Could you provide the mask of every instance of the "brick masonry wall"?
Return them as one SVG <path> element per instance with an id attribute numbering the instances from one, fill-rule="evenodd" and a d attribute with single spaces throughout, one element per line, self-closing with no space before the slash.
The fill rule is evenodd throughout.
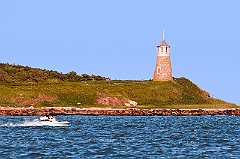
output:
<path id="1" fill-rule="evenodd" d="M 172 69 L 171 65 L 170 56 L 157 56 L 156 67 L 155 65 L 154 76 L 153 81 L 166 81 L 174 79 L 172 77 Z M 158 71 L 158 68 L 160 68 L 160 73 L 156 72 Z"/>

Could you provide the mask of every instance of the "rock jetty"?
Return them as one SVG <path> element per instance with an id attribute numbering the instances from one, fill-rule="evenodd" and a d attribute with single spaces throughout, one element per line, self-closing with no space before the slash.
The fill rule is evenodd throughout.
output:
<path id="1" fill-rule="evenodd" d="M 86 108 L 64 107 L 52 107 L 36 108 L 32 107 L 26 108 L 0 107 L 0 116 L 34 116 L 55 115 L 97 115 L 118 116 L 191 116 L 212 115 L 231 115 L 240 116 L 240 108 L 222 109 L 143 109 L 131 108 L 123 109 L 101 108 Z"/>

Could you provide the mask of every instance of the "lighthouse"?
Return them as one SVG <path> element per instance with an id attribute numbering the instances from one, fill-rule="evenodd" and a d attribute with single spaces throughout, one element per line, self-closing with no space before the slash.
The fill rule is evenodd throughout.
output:
<path id="1" fill-rule="evenodd" d="M 157 46 L 157 56 L 156 65 L 155 67 L 153 81 L 168 81 L 173 79 L 172 74 L 172 70 L 170 56 L 170 47 L 167 43 L 164 38 L 164 32 L 163 30 L 163 35 L 161 43 Z"/>

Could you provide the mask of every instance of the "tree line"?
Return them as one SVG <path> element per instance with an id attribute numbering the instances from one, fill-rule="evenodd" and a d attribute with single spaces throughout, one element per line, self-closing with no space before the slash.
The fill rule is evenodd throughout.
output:
<path id="1" fill-rule="evenodd" d="M 106 78 L 98 75 L 91 75 L 85 74 L 79 75 L 74 71 L 65 74 L 53 70 L 49 70 L 37 68 L 32 68 L 28 66 L 22 66 L 18 64 L 16 65 L 17 64 L 0 63 L 0 83 L 4 84 L 17 85 L 28 84 L 43 83 L 48 82 L 52 83 L 64 81 L 72 82 L 87 81 L 99 81 L 106 80 Z"/>

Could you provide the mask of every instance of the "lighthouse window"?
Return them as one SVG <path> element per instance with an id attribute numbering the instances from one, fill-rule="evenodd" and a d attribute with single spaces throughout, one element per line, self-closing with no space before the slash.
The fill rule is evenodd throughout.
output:
<path id="1" fill-rule="evenodd" d="M 166 48 L 166 53 L 167 51 L 167 46 Z"/>
<path id="2" fill-rule="evenodd" d="M 157 74 L 160 74 L 161 68 L 162 67 L 158 67 L 157 70 Z"/>

